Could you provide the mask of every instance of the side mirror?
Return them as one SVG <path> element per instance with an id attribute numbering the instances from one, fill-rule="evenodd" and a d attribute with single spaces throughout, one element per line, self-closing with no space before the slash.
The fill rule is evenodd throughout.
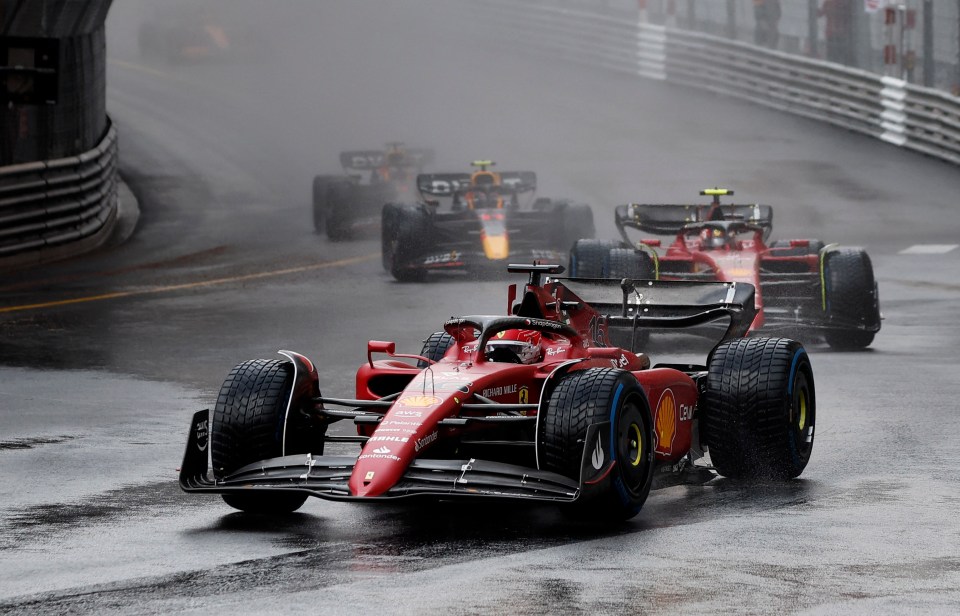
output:
<path id="1" fill-rule="evenodd" d="M 372 354 L 375 353 L 383 353 L 393 356 L 396 348 L 395 342 L 373 340 L 369 340 L 368 343 L 368 350 L 367 355 L 369 364 L 373 369 Z"/>

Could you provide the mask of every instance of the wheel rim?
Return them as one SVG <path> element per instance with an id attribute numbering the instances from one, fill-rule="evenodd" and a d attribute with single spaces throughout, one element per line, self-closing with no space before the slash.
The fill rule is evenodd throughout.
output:
<path id="1" fill-rule="evenodd" d="M 637 467 L 641 462 L 643 452 L 642 437 L 639 426 L 635 423 L 631 423 L 628 429 L 628 434 L 630 441 L 628 445 L 628 458 L 630 461 L 631 466 Z"/>
<path id="2" fill-rule="evenodd" d="M 644 405 L 639 401 L 638 396 L 634 394 L 625 399 L 617 419 L 616 442 L 617 457 L 620 462 L 618 466 L 625 486 L 633 495 L 641 495 L 645 490 L 650 476 L 650 465 L 649 452 L 652 451 L 650 424 Z"/>
<path id="3" fill-rule="evenodd" d="M 813 404 L 813 399 L 806 376 L 805 371 L 799 370 L 795 378 L 794 390 L 791 403 L 791 410 L 793 427 L 796 437 L 798 451 L 802 454 L 806 454 L 812 448 L 812 432 L 815 422 L 815 410 Z"/>
<path id="4" fill-rule="evenodd" d="M 802 432 L 806 429 L 807 411 L 807 402 L 805 389 L 799 392 L 798 408 L 799 406 L 797 425 L 799 430 Z"/>

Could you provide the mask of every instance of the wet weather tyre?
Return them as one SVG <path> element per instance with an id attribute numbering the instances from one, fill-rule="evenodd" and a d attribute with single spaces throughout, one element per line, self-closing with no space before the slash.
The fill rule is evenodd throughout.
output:
<path id="1" fill-rule="evenodd" d="M 325 232 L 330 241 L 344 241 L 352 238 L 350 223 L 351 209 L 356 198 L 356 186 L 348 181 L 335 181 L 328 184 L 326 193 L 325 224 Z"/>
<path id="2" fill-rule="evenodd" d="M 562 377 L 550 394 L 545 410 L 538 422 L 537 453 L 540 467 L 579 481 L 585 452 L 595 461 L 594 468 L 600 470 L 609 466 L 609 482 L 597 484 L 606 486 L 601 492 L 583 496 L 568 509 L 577 517 L 599 521 L 629 519 L 640 511 L 650 491 L 654 468 L 654 440 L 651 415 L 646 395 L 635 376 L 626 371 L 610 368 L 595 368 L 574 372 Z M 610 423 L 602 427 L 595 442 L 584 443 L 592 424 Z"/>
<path id="3" fill-rule="evenodd" d="M 799 476 L 809 461 L 813 446 L 816 412 L 814 381 L 809 357 L 801 344 L 792 340 L 780 338 L 746 338 L 725 342 L 716 347 L 709 358 L 706 389 L 700 405 L 701 436 L 708 445 L 711 461 L 720 474 L 728 478 L 756 477 L 786 479 Z"/>
<path id="4" fill-rule="evenodd" d="M 656 279 L 656 269 L 652 258 L 647 252 L 624 248 L 616 248 L 609 250 L 607 258 L 607 274 L 608 278 L 651 279 Z"/>
<path id="5" fill-rule="evenodd" d="M 331 178 L 322 176 L 316 176 L 313 181 L 312 190 L 312 207 L 314 228 L 317 233 L 324 233 L 328 205 L 327 200 L 328 196 L 327 194 Z"/>
<path id="6" fill-rule="evenodd" d="M 857 248 L 842 248 L 827 253 L 823 258 L 823 291 L 825 315 L 829 327 L 824 334 L 825 340 L 831 347 L 843 350 L 856 350 L 865 348 L 872 342 L 879 327 L 880 319 L 877 286 L 870 258 L 864 250 Z"/>
<path id="7" fill-rule="evenodd" d="M 386 225 L 389 221 L 389 227 L 383 230 L 383 241 L 384 265 L 399 282 L 417 282 L 425 280 L 427 273 L 423 268 L 410 266 L 416 260 L 418 254 L 422 254 L 424 246 L 428 245 L 425 216 L 419 209 L 408 207 L 396 207 L 390 211 L 390 220 L 382 220 Z"/>
<path id="8" fill-rule="evenodd" d="M 283 439 L 286 410 L 293 379 L 293 366 L 288 361 L 256 359 L 243 362 L 231 371 L 220 390 L 214 410 L 211 431 L 211 452 L 214 476 L 220 480 L 247 464 L 283 455 Z M 303 493 L 280 491 L 257 491 L 246 494 L 232 493 L 223 495 L 224 501 L 230 506 L 243 511 L 261 513 L 287 513 L 297 510 L 308 497 Z"/>
<path id="9" fill-rule="evenodd" d="M 576 278 L 605 278 L 607 273 L 609 253 L 611 249 L 622 247 L 619 242 L 590 239 L 578 239 L 570 251 L 569 266 L 568 270 L 570 276 Z"/>
<path id="10" fill-rule="evenodd" d="M 398 208 L 396 204 L 392 203 L 388 203 L 383 206 L 381 213 L 381 242 L 382 264 L 385 271 L 391 271 L 391 265 L 394 259 L 394 251 L 395 247 L 392 240 Z"/>
<path id="11" fill-rule="evenodd" d="M 455 344 L 455 339 L 449 334 L 445 332 L 435 332 L 423 341 L 423 346 L 420 355 L 436 362 L 443 358 L 448 349 Z M 428 364 L 422 360 L 418 360 L 418 368 L 425 368 Z"/>
<path id="12" fill-rule="evenodd" d="M 564 210 L 562 218 L 563 226 L 562 238 L 563 245 L 560 247 L 564 250 L 571 250 L 579 238 L 593 238 L 595 234 L 595 228 L 592 210 L 589 205 L 583 204 L 569 204 Z"/>

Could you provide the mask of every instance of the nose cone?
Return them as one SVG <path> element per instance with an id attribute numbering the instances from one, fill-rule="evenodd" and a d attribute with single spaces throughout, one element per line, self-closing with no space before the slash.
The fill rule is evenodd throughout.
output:
<path id="1" fill-rule="evenodd" d="M 487 235 L 485 234 L 483 238 L 483 246 L 486 257 L 492 260 L 502 260 L 508 258 L 509 254 L 509 243 L 506 235 Z"/>
<path id="2" fill-rule="evenodd" d="M 368 442 L 358 458 L 349 482 L 349 488 L 353 495 L 363 497 L 375 497 L 383 494 L 396 484 L 408 465 L 402 461 L 409 457 L 401 450 L 406 448 L 406 444 L 401 442 L 390 443 L 376 442 Z"/>

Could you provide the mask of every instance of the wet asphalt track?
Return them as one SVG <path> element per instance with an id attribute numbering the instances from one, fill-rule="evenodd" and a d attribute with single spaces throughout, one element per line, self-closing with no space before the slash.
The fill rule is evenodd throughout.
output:
<path id="1" fill-rule="evenodd" d="M 0 613 L 567 613 L 953 613 L 960 605 L 960 521 L 957 303 L 960 298 L 960 248 L 939 256 L 899 254 L 914 244 L 958 244 L 960 175 L 955 168 L 799 119 L 678 88 L 541 63 L 485 47 L 466 10 L 450 3 L 290 3 L 270 13 L 264 27 L 285 28 L 284 44 L 263 62 L 176 66 L 144 62 L 135 52 L 136 3 L 116 5 L 110 22 L 110 110 L 121 131 L 124 175 L 139 196 L 143 213 L 137 233 L 128 243 L 72 262 L 4 275 L 0 281 Z M 775 236 L 811 237 L 866 246 L 875 261 L 885 322 L 870 351 L 840 354 L 810 343 L 818 393 L 818 430 L 813 459 L 800 480 L 784 484 L 742 484 L 720 480 L 656 491 L 636 520 L 607 531 L 580 527 L 545 508 L 356 506 L 312 500 L 294 517 L 275 519 L 233 513 L 217 499 L 182 495 L 174 482 L 190 412 L 207 407 L 232 364 L 282 348 L 299 349 L 318 362 L 325 393 L 349 393 L 368 338 L 391 339 L 409 351 L 454 313 L 502 312 L 506 285 L 492 280 L 398 285 L 380 270 L 378 241 L 331 244 L 312 233 L 308 203 L 311 176 L 334 170 L 339 149 L 377 146 L 394 138 L 434 147 L 449 170 L 480 156 L 539 171 L 542 195 L 570 195 L 593 203 L 602 236 L 612 236 L 612 205 L 629 200 L 686 201 L 705 185 L 731 185 L 745 201 L 768 201 L 776 207 Z M 674 358 L 669 344 L 652 348 L 654 360 Z"/>

